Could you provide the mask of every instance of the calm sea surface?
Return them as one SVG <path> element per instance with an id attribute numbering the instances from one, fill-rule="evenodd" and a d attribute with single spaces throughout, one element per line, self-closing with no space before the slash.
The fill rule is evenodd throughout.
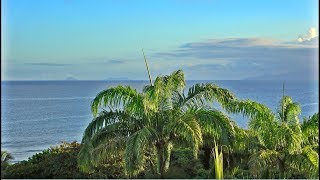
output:
<path id="1" fill-rule="evenodd" d="M 59 143 L 62 141 L 81 141 L 84 130 L 92 118 L 90 110 L 90 103 L 96 94 L 102 90 L 120 84 L 129 85 L 141 91 L 144 85 L 148 84 L 148 81 L 7 81 L 1 83 L 1 149 L 9 151 L 15 157 L 14 162 L 25 160 L 34 154 Z M 205 81 L 215 83 L 222 87 L 227 88 L 235 94 L 238 98 L 255 100 L 261 103 L 265 104 L 274 111 L 282 95 L 282 82 L 272 81 Z M 318 82 L 286 82 L 285 89 L 286 94 L 292 97 L 294 101 L 300 103 L 302 110 L 301 119 L 306 116 L 310 116 L 319 111 L 318 104 L 319 95 L 318 92 Z M 238 115 L 229 115 L 242 127 L 247 127 L 247 120 Z M 187 81 L 188 86 L 198 82 L 205 82 L 203 81 Z"/>

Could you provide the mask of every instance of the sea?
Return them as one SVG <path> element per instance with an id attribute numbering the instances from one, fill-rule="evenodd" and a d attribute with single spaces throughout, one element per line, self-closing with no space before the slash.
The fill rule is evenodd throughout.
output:
<path id="1" fill-rule="evenodd" d="M 90 110 L 90 103 L 97 93 L 105 89 L 119 85 L 128 85 L 140 91 L 144 86 L 148 84 L 148 81 L 138 81 L 128 80 L 122 81 L 115 80 L 111 81 L 1 81 L 1 150 L 5 150 L 11 153 L 14 158 L 13 162 L 18 162 L 24 160 L 41 151 L 64 141 L 70 142 L 73 141 L 81 142 L 82 136 L 85 129 L 93 117 Z M 223 81 L 187 81 L 187 88 L 196 83 L 214 83 L 221 87 L 226 88 L 235 94 L 238 99 L 250 99 L 264 104 L 275 111 L 282 96 L 283 82 L 279 81 L 231 80 Z M 304 117 L 312 116 L 314 113 L 319 112 L 319 82 L 289 81 L 285 83 L 285 95 L 291 96 L 293 100 L 301 105 L 302 111 L 300 118 L 301 122 Z M 249 120 L 241 115 L 236 115 L 228 114 L 240 127 L 247 128 Z M 213 106 L 218 106 L 214 102 Z"/>

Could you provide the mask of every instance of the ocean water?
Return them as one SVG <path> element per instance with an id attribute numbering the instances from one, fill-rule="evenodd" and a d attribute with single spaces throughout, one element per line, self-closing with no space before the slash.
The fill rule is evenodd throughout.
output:
<path id="1" fill-rule="evenodd" d="M 95 95 L 102 90 L 119 84 L 128 85 L 140 91 L 149 81 L 1 81 L 1 149 L 9 151 L 15 158 L 13 162 L 24 160 L 36 153 L 55 145 L 63 141 L 76 141 L 80 142 L 84 131 L 86 127 L 93 117 L 90 111 L 90 104 Z M 265 104 L 273 110 L 276 110 L 277 105 L 282 95 L 282 82 L 278 81 L 187 81 L 187 87 L 198 82 L 211 82 L 228 89 L 241 99 L 251 99 L 259 102 Z M 318 82 L 286 82 L 285 89 L 285 94 L 291 96 L 293 100 L 301 105 L 302 110 L 301 119 L 306 116 L 310 116 L 319 111 L 318 104 L 319 103 Z M 246 128 L 248 120 L 240 115 L 229 115 L 242 127 Z"/>

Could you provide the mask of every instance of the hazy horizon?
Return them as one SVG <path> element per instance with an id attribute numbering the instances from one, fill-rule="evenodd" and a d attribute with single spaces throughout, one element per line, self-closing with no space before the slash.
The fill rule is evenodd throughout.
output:
<path id="1" fill-rule="evenodd" d="M 67 80 L 68 79 L 61 80 L 53 79 L 50 79 L 46 80 L 1 80 L 1 82 L 37 82 L 56 81 L 60 81 L 75 82 L 80 81 L 78 82 L 85 81 L 103 81 L 110 82 L 115 81 L 113 82 L 119 81 L 117 82 L 134 81 L 141 81 L 148 82 L 149 84 L 149 79 L 89 79 L 85 80 L 81 79 Z M 261 79 L 263 80 L 257 79 L 237 79 L 239 80 L 233 79 L 191 79 L 185 79 L 186 83 L 188 81 L 201 81 L 205 82 L 212 81 L 257 81 L 255 82 L 259 81 L 263 82 L 264 81 L 269 82 L 267 81 L 274 82 L 294 82 L 319 83 L 319 80 L 309 80 L 311 79 L 303 80 L 297 80 L 289 79 L 291 80 L 272 79 Z"/>

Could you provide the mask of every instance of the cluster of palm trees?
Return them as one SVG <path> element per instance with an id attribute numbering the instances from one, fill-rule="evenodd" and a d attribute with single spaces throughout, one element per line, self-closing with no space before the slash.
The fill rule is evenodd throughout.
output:
<path id="1" fill-rule="evenodd" d="M 190 147 L 196 159 L 200 149 L 210 154 L 215 144 L 219 147 L 224 158 L 228 158 L 228 161 L 221 161 L 227 163 L 226 168 L 236 167 L 238 160 L 244 159 L 250 171 L 251 177 L 257 178 L 262 177 L 274 177 L 287 178 L 295 176 L 297 172 L 303 172 L 308 177 L 318 177 L 318 113 L 300 124 L 298 116 L 301 110 L 298 104 L 293 102 L 289 96 L 281 98 L 279 112 L 274 113 L 267 107 L 251 100 L 239 100 L 229 91 L 214 84 L 196 84 L 185 91 L 184 71 L 178 70 L 169 75 L 157 77 L 153 84 L 150 77 L 150 85 L 145 86 L 142 93 L 128 86 L 117 86 L 101 91 L 94 99 L 91 106 L 94 118 L 85 130 L 78 159 L 81 170 L 90 171 L 107 161 L 120 159 L 124 162 L 126 172 L 129 177 L 135 177 L 140 173 L 147 170 L 163 179 L 170 166 L 170 157 L 172 149 L 178 147 Z M 238 127 L 225 113 L 240 113 L 249 118 L 249 130 Z M 213 107 L 214 102 L 220 104 L 224 112 Z"/>
<path id="2" fill-rule="evenodd" d="M 227 111 L 241 113 L 250 118 L 249 124 L 249 128 L 256 138 L 254 141 L 255 146 L 250 146 L 251 152 L 248 162 L 251 174 L 256 178 L 262 177 L 269 178 L 274 178 L 275 174 L 279 178 L 286 178 L 299 177 L 300 174 L 304 177 L 312 178 L 319 177 L 318 167 L 319 159 L 319 141 L 318 137 L 319 133 L 319 117 L 318 113 L 300 123 L 298 116 L 301 112 L 301 109 L 298 103 L 294 103 L 290 97 L 282 95 L 283 96 L 279 104 L 278 110 L 275 114 L 267 107 L 261 104 L 249 100 L 241 101 L 235 101 L 228 104 Z"/>

